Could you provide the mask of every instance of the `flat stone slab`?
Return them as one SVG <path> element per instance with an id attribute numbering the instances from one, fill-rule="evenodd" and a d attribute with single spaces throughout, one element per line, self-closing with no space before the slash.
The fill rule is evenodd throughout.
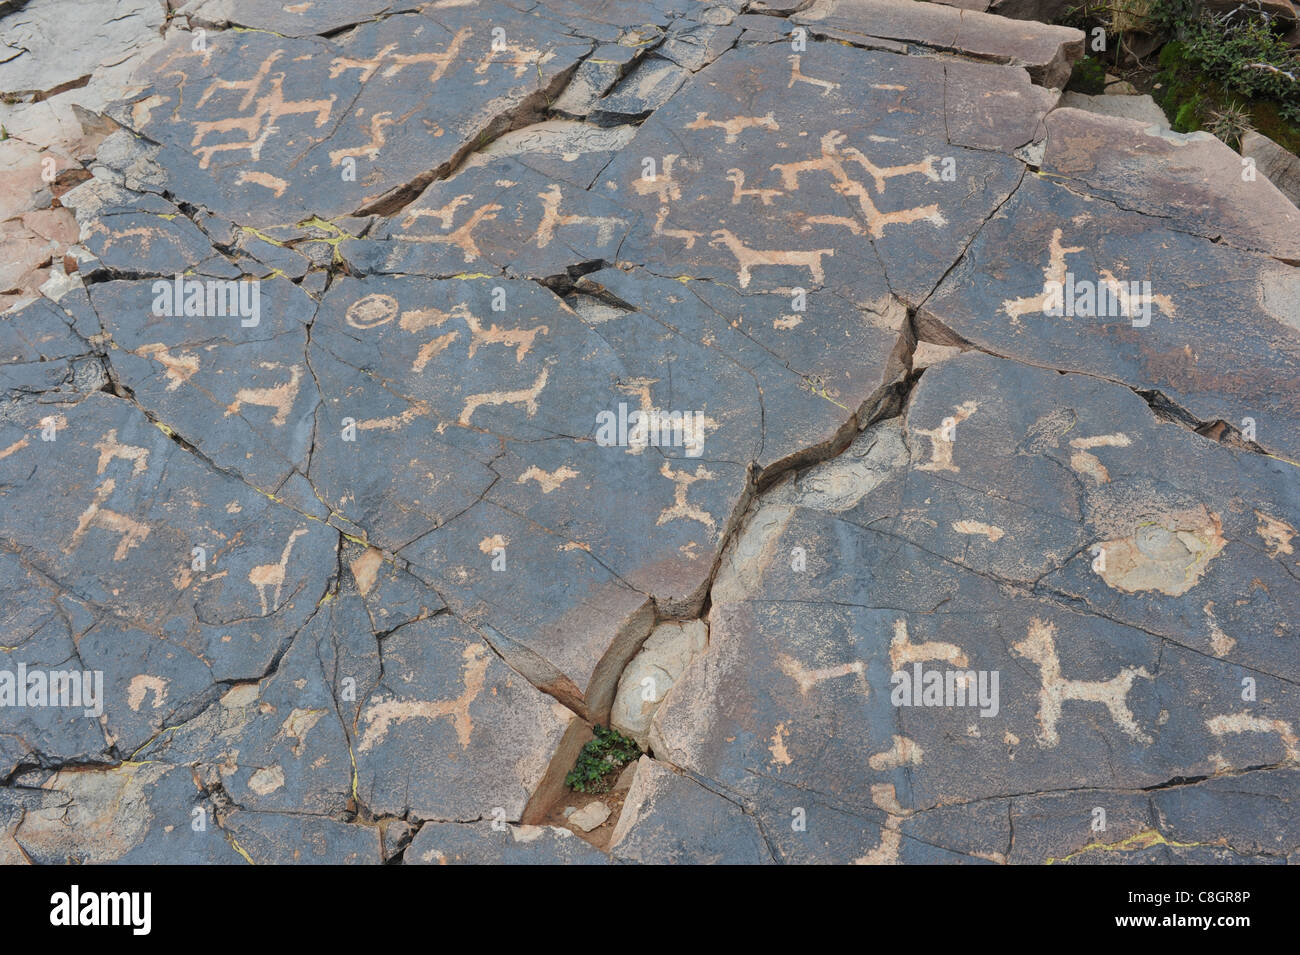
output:
<path id="1" fill-rule="evenodd" d="M 912 43 L 1009 65 L 1024 66 L 1037 82 L 1049 87 L 1062 88 L 1069 76 L 1072 63 L 1083 54 L 1083 33 L 1076 29 L 1008 19 L 969 8 L 903 0 L 819 0 L 808 9 L 793 16 L 792 20 L 833 36 L 853 41 L 856 36 L 880 37 Z"/>
<path id="2" fill-rule="evenodd" d="M 935 5 L 907 0 L 438 2 L 190 0 L 167 12 L 104 0 L 120 17 L 57 29 L 65 0 L 31 0 L 5 13 L 2 170 L 0 384 L 0 862 L 157 864 L 1267 864 L 1299 860 L 1294 801 L 1297 749 L 1300 323 L 1296 215 L 1266 175 L 1217 142 L 1065 104 L 1058 90 L 1084 47 L 1080 31 L 986 14 L 986 0 Z M 611 725 L 639 747 L 584 793 L 565 789 L 585 747 Z M 1048 3 L 996 6 L 1026 18 Z"/>
<path id="3" fill-rule="evenodd" d="M 1044 172 L 1069 182 L 1081 190 L 1127 209 L 1177 220 L 1176 227 L 1214 238 L 1233 246 L 1262 252 L 1292 264 L 1300 263 L 1300 211 L 1264 176 L 1249 176 L 1240 155 L 1208 133 L 1183 135 L 1152 128 L 1146 121 L 1103 116 L 1066 107 L 1047 116 L 1047 143 L 1042 166 Z"/>

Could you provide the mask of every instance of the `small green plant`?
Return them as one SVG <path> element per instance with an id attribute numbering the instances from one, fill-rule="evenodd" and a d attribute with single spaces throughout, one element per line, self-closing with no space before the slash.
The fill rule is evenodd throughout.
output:
<path id="1" fill-rule="evenodd" d="M 642 755 L 636 744 L 613 729 L 598 726 L 594 728 L 595 737 L 585 744 L 572 770 L 566 775 L 565 784 L 574 791 L 585 793 L 602 793 L 609 790 L 613 774 Z"/>
<path id="2" fill-rule="evenodd" d="M 1099 59 L 1088 56 L 1075 63 L 1070 79 L 1067 85 L 1068 90 L 1088 95 L 1097 95 L 1103 93 L 1105 89 L 1105 67 Z"/>

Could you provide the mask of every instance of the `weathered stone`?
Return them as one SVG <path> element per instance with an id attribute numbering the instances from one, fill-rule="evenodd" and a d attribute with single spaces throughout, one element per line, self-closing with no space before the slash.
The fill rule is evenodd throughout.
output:
<path id="1" fill-rule="evenodd" d="M 1170 124 L 1163 111 L 1149 95 L 1120 95 L 1109 87 L 1106 94 L 1093 96 L 1074 92 L 1064 92 L 1060 102 L 1061 106 L 1118 118 L 1138 121 L 1160 130 L 1169 130 Z"/>
<path id="2" fill-rule="evenodd" d="M 623 671 L 610 718 L 612 728 L 635 740 L 643 750 L 647 747 L 647 732 L 656 709 L 693 658 L 707 646 L 707 628 L 703 621 L 696 620 L 688 623 L 667 622 L 659 625 L 653 630 L 641 649 Z"/>
<path id="3" fill-rule="evenodd" d="M 1218 142 L 1170 134 L 1146 97 L 1058 98 L 1083 34 L 989 14 L 987 0 L 743 0 L 190 2 L 70 25 L 64 0 L 0 3 L 10 54 L 2 54 L 0 243 L 0 441 L 0 861 L 56 863 L 1272 863 L 1300 860 L 1294 813 L 1300 656 L 1296 655 L 1300 343 L 1295 210 Z M 566 778 L 599 727 L 613 725 L 647 752 L 598 797 L 567 791 Z M 998 2 L 991 9 L 1030 18 L 1051 6 Z"/>
<path id="4" fill-rule="evenodd" d="M 1242 248 L 1260 251 L 1292 264 L 1300 264 L 1300 211 L 1265 178 L 1244 176 L 1241 157 L 1209 133 L 1180 134 L 1154 129 L 1144 122 L 1099 115 L 1065 107 L 1047 115 L 1047 145 L 1042 168 L 1045 173 L 1077 183 L 1080 189 L 1124 208 L 1178 220 L 1178 228 L 1202 234 Z"/>
<path id="5" fill-rule="evenodd" d="M 599 801 L 593 801 L 569 815 L 568 822 L 585 832 L 589 832 L 605 823 L 610 815 L 610 809 L 603 803 Z"/>
<path id="6" fill-rule="evenodd" d="M 759 864 L 771 861 L 758 826 L 737 804 L 646 757 L 641 757 L 636 775 L 612 838 L 610 850 L 617 858 L 647 864 Z"/>
<path id="7" fill-rule="evenodd" d="M 1038 83 L 1061 89 L 1069 76 L 1072 63 L 1083 55 L 1083 33 L 1072 28 L 1009 20 L 974 10 L 906 0 L 819 0 L 811 8 L 792 17 L 793 21 L 807 25 L 814 31 L 849 39 L 877 36 L 965 54 L 1010 65 L 1024 66 Z"/>
<path id="8" fill-rule="evenodd" d="M 1300 205 L 1300 159 L 1260 133 L 1249 131 L 1243 135 L 1241 145 L 1243 156 L 1254 160 L 1258 173 L 1263 175 L 1294 204 Z"/>

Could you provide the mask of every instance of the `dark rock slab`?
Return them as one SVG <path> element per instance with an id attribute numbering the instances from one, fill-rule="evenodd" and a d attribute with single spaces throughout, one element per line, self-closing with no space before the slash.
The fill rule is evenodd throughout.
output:
<path id="1" fill-rule="evenodd" d="M 1047 135 L 1042 171 L 1071 182 L 1075 188 L 1125 208 L 1169 219 L 1171 227 L 1201 234 L 1240 248 L 1263 252 L 1286 262 L 1300 265 L 1300 212 L 1266 175 L 1250 175 L 1240 155 L 1209 133 L 1183 135 L 1154 129 L 1142 121 L 1103 116 L 1065 107 L 1054 111 L 1046 119 Z"/>
<path id="2" fill-rule="evenodd" d="M 189 282 L 202 283 L 203 312 L 208 311 L 208 288 L 229 296 L 226 314 L 154 314 L 175 310 L 175 276 L 156 280 L 108 282 L 91 286 L 91 302 L 109 339 L 108 353 L 115 380 L 155 417 L 220 466 L 269 492 L 278 488 L 294 468 L 305 470 L 319 398 L 306 355 L 307 326 L 316 304 L 296 286 L 281 277 L 266 281 L 236 276 L 213 279 L 185 275 L 182 305 L 190 300 Z"/>
<path id="3" fill-rule="evenodd" d="M 25 569 L 43 579 L 76 628 L 71 631 L 83 669 L 103 671 L 103 725 L 107 743 L 125 756 L 209 697 L 215 682 L 261 677 L 313 613 L 336 566 L 337 532 L 275 503 L 238 480 L 216 472 L 177 445 L 130 404 L 97 391 L 75 405 L 20 404 L 3 425 L 4 512 L 0 532 Z M 42 430 L 53 427 L 54 441 L 41 441 Z M 198 565 L 195 547 L 203 548 L 203 563 Z"/>
<path id="4" fill-rule="evenodd" d="M 465 864 L 516 865 L 606 865 L 610 858 L 563 827 L 502 825 L 494 830 L 492 822 L 468 823 L 448 823 L 430 822 L 424 824 L 406 849 L 403 858 L 404 864 L 429 865 Z"/>
<path id="5" fill-rule="evenodd" d="M 612 838 L 610 851 L 619 859 L 646 864 L 764 864 L 772 860 L 756 822 L 744 813 L 741 806 L 647 757 L 642 757 Z"/>
<path id="6" fill-rule="evenodd" d="M 705 278 L 748 292 L 827 288 L 862 306 L 871 306 L 890 289 L 905 299 L 920 301 L 1024 173 L 1021 163 L 986 149 L 1012 150 L 1033 138 L 1037 112 L 1018 105 L 1047 95 L 1030 87 L 1022 71 L 866 52 L 833 44 L 812 44 L 804 54 L 792 54 L 780 46 L 746 46 L 726 54 L 696 75 L 670 103 L 654 113 L 592 188 L 642 216 L 646 226 L 632 232 L 619 250 L 620 259 L 665 275 Z M 945 71 L 964 71 L 1015 96 L 1019 128 L 997 123 L 1010 101 L 956 95 L 945 113 L 945 84 L 958 91 L 969 84 L 945 78 Z"/>
<path id="7" fill-rule="evenodd" d="M 795 22 L 808 25 L 810 29 L 852 41 L 858 36 L 878 36 L 1026 68 L 1035 81 L 1045 86 L 1063 88 L 1074 61 L 1083 55 L 1083 33 L 1076 29 L 1029 22 L 1015 21 L 974 10 L 903 0 L 827 0 L 791 17 Z"/>
<path id="8" fill-rule="evenodd" d="M 1300 414 L 1296 401 L 1300 348 L 1296 270 L 1270 259 L 1172 230 L 1168 220 L 1126 212 L 1033 176 L 989 223 L 918 316 L 923 329 L 930 321 L 983 348 L 1045 367 L 1086 372 L 1160 393 L 1197 422 L 1223 421 L 1235 429 L 1248 428 L 1253 419 L 1257 443 L 1292 460 L 1300 460 L 1295 423 Z M 1052 317 L 1048 291 L 1073 276 L 1076 314 Z M 1109 310 L 1086 305 L 1084 287 L 1112 289 L 1118 285 L 1132 297 L 1127 300 L 1111 295 Z"/>
<path id="9" fill-rule="evenodd" d="M 446 614 L 404 626 L 386 637 L 382 645 L 383 676 L 360 711 L 355 746 L 358 797 L 375 812 L 433 820 L 519 819 L 529 795 L 541 780 L 549 757 L 569 724 L 570 713 L 500 661 L 489 645 L 456 618 Z"/>
<path id="10" fill-rule="evenodd" d="M 480 139 L 500 131 L 554 94 L 591 43 L 566 36 L 537 19 L 496 4 L 489 9 L 460 7 L 392 16 L 362 25 L 332 40 L 284 37 L 260 31 L 231 31 L 210 35 L 205 52 L 191 49 L 188 38 L 171 42 L 150 64 L 156 84 L 116 113 L 121 122 L 163 146 L 157 161 L 166 169 L 171 190 L 243 224 L 260 226 L 305 220 L 315 213 L 327 219 L 366 207 L 400 202 L 403 190 L 439 168 L 448 169 Z M 190 94 L 182 97 L 168 77 L 183 71 Z M 491 29 L 504 30 L 504 46 L 493 51 Z"/>

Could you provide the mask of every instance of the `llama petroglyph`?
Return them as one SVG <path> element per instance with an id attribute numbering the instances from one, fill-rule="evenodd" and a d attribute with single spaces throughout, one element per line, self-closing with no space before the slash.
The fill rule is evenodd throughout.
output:
<path id="1" fill-rule="evenodd" d="M 673 174 L 674 166 L 679 158 L 680 154 L 668 154 L 663 157 L 663 170 L 652 177 L 638 177 L 633 183 L 632 188 L 635 193 L 642 196 L 653 194 L 657 196 L 660 203 L 666 204 L 681 197 L 681 189 Z"/>
<path id="2" fill-rule="evenodd" d="M 785 654 L 779 654 L 776 661 L 782 672 L 788 676 L 798 685 L 801 695 L 805 696 L 820 683 L 855 674 L 858 687 L 865 696 L 870 690 L 865 678 L 866 670 L 865 662 L 858 660 L 828 667 L 812 668 L 806 667 L 797 660 Z"/>
<path id="3" fill-rule="evenodd" d="M 290 381 L 273 387 L 242 388 L 237 391 L 235 399 L 226 408 L 225 417 L 240 413 L 245 404 L 272 408 L 275 412 L 271 420 L 272 426 L 279 427 L 284 425 L 296 399 L 303 371 L 299 365 L 290 366 Z M 283 367 L 274 363 L 259 363 L 260 367 L 271 370 Z"/>
<path id="4" fill-rule="evenodd" d="M 444 231 L 451 229 L 453 224 L 456 211 L 462 206 L 473 198 L 470 194 L 463 194 L 457 196 L 441 207 L 436 209 L 413 209 L 400 224 L 403 229 L 408 229 L 419 219 L 428 217 L 437 219 Z"/>
<path id="5" fill-rule="evenodd" d="M 369 132 L 370 138 L 368 142 L 359 146 L 334 150 L 329 153 L 331 165 L 338 165 L 342 159 L 350 157 L 364 157 L 372 160 L 376 158 L 386 141 L 384 130 L 394 125 L 395 121 L 391 112 L 386 111 L 373 114 L 370 119 L 369 126 Z"/>
<path id="6" fill-rule="evenodd" d="M 147 471 L 149 452 L 147 448 L 123 444 L 118 441 L 117 429 L 112 429 L 93 447 L 100 452 L 95 474 L 102 475 L 111 461 L 116 458 L 126 460 L 132 463 L 132 475 L 138 475 Z"/>
<path id="7" fill-rule="evenodd" d="M 1107 680 L 1089 681 L 1063 678 L 1056 647 L 1056 626 L 1040 619 L 1030 621 L 1027 638 L 1011 646 L 1012 653 L 1029 660 L 1038 666 L 1041 684 L 1038 715 L 1039 726 L 1038 741 L 1044 747 L 1055 747 L 1059 742 L 1058 723 L 1061 717 L 1064 702 L 1071 700 L 1092 703 L 1099 703 L 1106 707 L 1112 719 L 1127 736 L 1141 743 L 1150 743 L 1151 739 L 1138 725 L 1128 706 L 1127 697 L 1137 679 L 1154 679 L 1144 667 L 1125 667 L 1115 676 Z"/>
<path id="8" fill-rule="evenodd" d="M 383 740 L 391 726 L 411 719 L 434 720 L 445 717 L 450 718 L 462 750 L 469 747 L 474 727 L 469 708 L 484 688 L 492 654 L 486 645 L 470 643 L 462 652 L 462 679 L 463 691 L 454 699 L 429 701 L 419 700 L 406 701 L 378 699 L 367 708 L 364 715 L 365 726 L 358 749 L 365 752 Z"/>
<path id="9" fill-rule="evenodd" d="M 268 189 L 276 198 L 280 198 L 289 186 L 288 181 L 266 172 L 246 170 L 241 170 L 236 180 L 237 184 L 253 184 Z"/>
<path id="10" fill-rule="evenodd" d="M 250 569 L 247 580 L 258 592 L 262 616 L 278 610 L 281 592 L 285 580 L 287 565 L 296 539 L 309 532 L 305 529 L 298 528 L 291 532 L 281 554 L 279 562 L 257 565 Z M 266 599 L 269 590 L 272 598 Z"/>
<path id="11" fill-rule="evenodd" d="M 750 283 L 753 269 L 760 266 L 790 266 L 808 269 L 812 283 L 819 285 L 825 280 L 821 259 L 835 254 L 833 249 L 806 250 L 759 250 L 748 247 L 729 230 L 720 229 L 713 232 L 710 245 L 716 248 L 726 248 L 735 258 L 738 264 L 738 281 L 741 288 L 747 288 Z"/>
<path id="12" fill-rule="evenodd" d="M 653 230 L 654 234 L 683 240 L 687 249 L 693 248 L 696 240 L 702 237 L 702 233 L 688 230 L 682 230 L 664 227 L 670 210 L 667 204 L 659 207 Z"/>
<path id="13" fill-rule="evenodd" d="M 138 521 L 103 506 L 115 489 L 115 480 L 107 479 L 97 488 L 92 502 L 80 515 L 77 526 L 64 549 L 64 553 L 70 553 L 78 546 L 87 530 L 95 527 L 121 535 L 113 556 L 114 561 L 122 561 L 131 549 L 137 546 L 149 536 L 151 529 Z"/>
<path id="14" fill-rule="evenodd" d="M 929 429 L 909 428 L 910 432 L 915 435 L 928 438 L 932 448 L 930 460 L 915 466 L 918 471 L 946 471 L 957 473 L 961 469 L 953 463 L 953 453 L 957 425 L 966 420 L 979 409 L 975 401 L 967 401 L 958 406 L 950 417 L 944 420 L 938 428 Z"/>
<path id="15" fill-rule="evenodd" d="M 733 193 L 731 205 L 739 205 L 743 197 L 754 197 L 760 199 L 763 205 L 768 206 L 772 204 L 773 198 L 784 194 L 780 190 L 756 188 L 752 189 L 745 189 L 745 175 L 743 171 L 737 168 L 727 169 L 727 180 L 733 183 Z"/>
<path id="16" fill-rule="evenodd" d="M 409 54 L 399 54 L 394 52 L 400 44 L 390 42 L 371 58 L 336 57 L 332 60 L 329 74 L 330 78 L 337 78 L 349 70 L 358 70 L 362 84 L 366 82 L 383 67 L 382 77 L 390 78 L 400 73 L 408 67 L 432 64 L 434 68 L 428 77 L 429 84 L 436 84 L 445 74 L 450 66 L 457 61 L 465 42 L 473 34 L 469 28 L 462 28 L 453 35 L 444 51 Z"/>
<path id="17" fill-rule="evenodd" d="M 481 258 L 482 254 L 473 236 L 474 229 L 482 222 L 494 220 L 503 207 L 494 203 L 488 203 L 479 207 L 458 227 L 446 235 L 422 235 L 402 234 L 397 236 L 408 241 L 450 245 L 462 250 L 464 262 L 469 263 L 477 258 Z M 411 214 L 408 221 L 426 212 L 422 210 Z M 442 209 L 435 212 L 429 210 L 428 214 L 441 217 Z"/>
<path id="18" fill-rule="evenodd" d="M 549 369 L 543 368 L 533 384 L 528 388 L 510 391 L 496 391 L 468 396 L 458 422 L 462 426 L 468 426 L 476 410 L 483 406 L 494 406 L 506 404 L 523 404 L 529 417 L 536 415 L 539 395 L 546 386 L 549 376 Z M 438 427 L 439 434 L 446 430 L 446 422 Z"/>
<path id="19" fill-rule="evenodd" d="M 912 663 L 936 660 L 942 661 L 962 668 L 968 666 L 968 659 L 964 652 L 956 644 L 934 641 L 927 641 L 919 644 L 911 643 L 906 620 L 901 619 L 894 622 L 893 634 L 890 644 L 890 661 L 892 670 L 897 671 Z"/>
<path id="20" fill-rule="evenodd" d="M 800 82 L 821 88 L 823 97 L 830 94 L 833 90 L 838 89 L 840 84 L 825 80 L 807 76 L 801 71 L 801 55 L 789 55 L 787 59 L 791 64 L 791 74 L 786 88 L 793 88 L 796 82 Z"/>
<path id="21" fill-rule="evenodd" d="M 700 129 L 717 128 L 723 130 L 725 134 L 725 142 L 731 144 L 736 142 L 740 133 L 747 129 L 754 128 L 762 128 L 771 131 L 780 131 L 772 111 L 761 117 L 738 117 L 722 121 L 708 119 L 708 112 L 701 112 L 696 114 L 696 119 L 683 128 L 695 130 Z"/>
<path id="22" fill-rule="evenodd" d="M 286 116 L 315 114 L 315 127 L 319 129 L 329 121 L 337 95 L 332 93 L 328 99 L 290 101 L 285 99 L 283 89 L 285 74 L 279 73 L 269 77 L 269 91 L 256 99 L 256 109 L 247 116 L 237 116 L 208 121 L 193 121 L 193 137 L 190 144 L 194 156 L 199 159 L 200 168 L 207 169 L 214 155 L 220 152 L 247 150 L 251 161 L 260 160 L 261 149 L 271 134 L 279 129 L 279 121 Z M 247 140 L 202 145 L 209 135 L 242 132 Z M 263 71 L 259 70 L 258 74 L 248 82 L 252 84 L 240 106 L 241 112 L 262 82 Z M 226 81 L 214 80 L 200 100 L 200 106 L 215 89 L 238 88 Z"/>
<path id="23" fill-rule="evenodd" d="M 560 207 L 563 197 L 559 184 L 552 184 L 548 189 L 538 195 L 543 204 L 542 218 L 535 236 L 538 248 L 544 248 L 551 242 L 558 227 L 578 225 L 595 227 L 597 234 L 596 241 L 600 246 L 610 242 L 618 227 L 627 225 L 625 220 L 615 217 L 561 214 Z"/>
<path id="24" fill-rule="evenodd" d="M 1019 324 L 1019 320 L 1023 315 L 1037 313 L 1041 314 L 1048 302 L 1052 286 L 1063 287 L 1068 269 L 1066 256 L 1086 251 L 1083 246 L 1075 246 L 1067 247 L 1062 245 L 1063 229 L 1054 229 L 1049 245 L 1049 262 L 1043 269 L 1044 283 L 1043 291 L 1036 295 L 1003 301 L 1003 309 L 1012 320 L 1013 324 Z"/>

